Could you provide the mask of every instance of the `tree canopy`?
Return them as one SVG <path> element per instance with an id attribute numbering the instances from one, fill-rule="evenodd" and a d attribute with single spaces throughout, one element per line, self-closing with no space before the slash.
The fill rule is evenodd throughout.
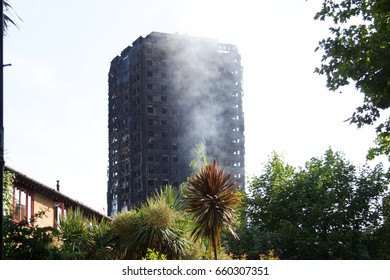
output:
<path id="1" fill-rule="evenodd" d="M 363 259 L 390 258 L 388 244 L 381 242 L 379 236 L 384 233 L 383 212 L 383 197 L 387 194 L 388 182 L 388 175 L 383 169 L 382 165 L 378 165 L 372 169 L 367 166 L 358 168 L 344 158 L 342 154 L 328 149 L 323 157 L 313 158 L 307 162 L 303 168 L 295 168 L 285 163 L 279 155 L 274 153 L 265 165 L 261 175 L 253 178 L 249 187 L 249 194 L 247 200 L 245 222 L 237 232 L 240 237 L 240 243 L 230 243 L 230 250 L 240 254 L 247 253 L 249 257 L 255 259 L 259 254 L 274 249 L 277 256 L 283 259 Z"/>
<path id="2" fill-rule="evenodd" d="M 314 71 L 327 77 L 327 88 L 335 92 L 341 87 L 353 82 L 357 90 L 364 94 L 363 102 L 350 117 L 349 121 L 360 127 L 367 124 L 374 124 L 386 111 L 385 120 L 377 126 L 377 132 L 376 147 L 370 150 L 368 158 L 372 158 L 377 155 L 384 154 L 389 156 L 390 146 L 390 131 L 388 111 L 390 104 L 390 0 L 345 0 L 341 1 L 323 0 L 322 8 L 315 16 L 316 20 L 332 19 L 333 25 L 329 28 L 331 36 L 320 41 L 316 51 L 323 50 L 322 64 Z"/>

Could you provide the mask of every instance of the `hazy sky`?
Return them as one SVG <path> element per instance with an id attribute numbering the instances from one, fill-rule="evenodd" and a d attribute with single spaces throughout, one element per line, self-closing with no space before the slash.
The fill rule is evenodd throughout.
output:
<path id="1" fill-rule="evenodd" d="M 364 163 L 367 149 L 371 146 L 374 138 L 374 128 L 370 127 L 359 130 L 343 121 L 351 116 L 353 111 L 361 102 L 362 96 L 351 87 L 344 89 L 342 94 L 328 92 L 325 86 L 325 78 L 313 73 L 314 68 L 319 65 L 321 54 L 313 53 L 318 41 L 328 35 L 326 23 L 316 22 L 313 18 L 322 1 L 318 0 L 240 1 L 227 1 L 119 0 L 110 1 L 96 0 L 71 0 L 63 1 L 41 0 L 9 0 L 23 22 L 18 21 L 19 29 L 11 28 L 4 42 L 4 63 L 12 63 L 11 67 L 5 68 L 4 87 L 4 98 L 5 156 L 6 164 L 42 183 L 55 188 L 56 180 L 60 180 L 61 192 L 102 212 L 106 205 L 108 150 L 108 73 L 111 60 L 140 36 L 145 36 L 153 31 L 184 34 L 218 39 L 222 43 L 231 43 L 237 45 L 242 57 L 244 72 L 244 99 L 247 175 L 259 174 L 264 163 L 273 150 L 284 155 L 287 162 L 295 166 L 301 166 L 313 156 L 321 156 L 330 145 L 335 150 L 344 151 L 347 158 L 357 165 Z"/>

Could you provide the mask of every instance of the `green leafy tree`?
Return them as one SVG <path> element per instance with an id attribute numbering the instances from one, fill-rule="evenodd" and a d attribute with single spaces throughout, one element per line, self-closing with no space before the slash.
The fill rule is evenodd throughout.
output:
<path id="1" fill-rule="evenodd" d="M 387 195 L 383 200 L 384 222 L 382 226 L 374 230 L 372 235 L 368 242 L 368 247 L 370 251 L 370 255 L 375 256 L 376 259 L 390 259 L 390 195 Z"/>
<path id="2" fill-rule="evenodd" d="M 389 162 L 390 160 L 390 119 L 387 120 L 387 121 L 382 124 L 380 124 L 376 130 L 377 134 L 375 141 L 376 146 L 370 148 L 366 157 L 370 160 L 374 159 L 376 156 L 383 155 L 387 155 Z"/>
<path id="3" fill-rule="evenodd" d="M 221 239 L 222 245 L 226 252 L 233 256 L 240 256 L 246 254 L 248 259 L 257 259 L 260 252 L 258 248 L 266 247 L 265 243 L 268 239 L 264 236 L 258 236 L 258 233 L 254 227 L 249 225 L 248 212 L 248 196 L 244 191 L 242 194 L 241 203 L 236 209 L 238 218 L 234 228 L 235 233 L 239 236 L 239 239 L 231 235 L 228 231 L 224 230 L 221 235 Z"/>
<path id="4" fill-rule="evenodd" d="M 191 234 L 196 242 L 202 236 L 209 240 L 210 247 L 213 251 L 215 260 L 218 258 L 217 252 L 220 245 L 220 235 L 223 228 L 227 228 L 235 237 L 236 235 L 233 229 L 236 213 L 234 208 L 240 204 L 240 195 L 238 191 L 239 187 L 231 174 L 226 173 L 222 167 L 218 166 L 215 159 L 214 162 L 203 167 L 200 172 L 189 178 L 187 186 L 184 189 L 184 203 L 186 211 L 192 214 L 194 218 L 195 228 Z"/>
<path id="5" fill-rule="evenodd" d="M 333 21 L 333 26 L 329 28 L 331 36 L 320 41 L 316 51 L 320 50 L 324 52 L 321 66 L 314 71 L 327 77 L 327 86 L 330 90 L 335 91 L 351 82 L 355 84 L 356 89 L 364 94 L 363 104 L 357 108 L 349 120 L 360 127 L 366 124 L 372 124 L 378 120 L 382 113 L 386 112 L 386 120 L 377 126 L 377 133 L 376 146 L 370 150 L 368 155 L 369 159 L 381 154 L 388 155 L 390 160 L 390 131 L 388 110 L 390 103 L 390 2 L 386 0 L 345 0 L 341 1 L 323 0 L 322 9 L 315 16 L 316 21 L 329 19 Z"/>
<path id="6" fill-rule="evenodd" d="M 195 145 L 197 146 L 196 147 L 193 156 L 194 154 L 194 159 L 190 162 L 190 166 L 194 172 L 198 172 L 201 168 L 207 164 L 207 162 L 205 154 L 205 148 L 204 144 L 200 143 Z"/>
<path id="7" fill-rule="evenodd" d="M 376 237 L 378 232 L 384 226 L 383 219 L 383 205 L 382 198 L 387 193 L 389 175 L 384 172 L 382 165 L 378 165 L 372 169 L 367 166 L 362 166 L 359 170 L 344 158 L 341 153 L 336 153 L 329 149 L 322 158 L 313 158 L 307 162 L 304 168 L 295 169 L 287 164 L 275 153 L 266 165 L 261 175 L 253 178 L 249 188 L 246 217 L 249 223 L 242 230 L 246 235 L 248 246 L 256 246 L 257 252 L 253 252 L 253 247 L 243 248 L 248 250 L 248 258 L 256 258 L 258 253 L 263 253 L 274 248 L 277 256 L 283 259 L 360 259 L 390 258 L 385 253 L 387 245 Z M 376 240 L 376 251 L 371 249 L 372 240 Z"/>
<path id="8" fill-rule="evenodd" d="M 43 216 L 44 211 L 37 213 L 31 221 L 23 220 L 19 222 L 15 222 L 7 218 L 3 220 L 4 230 L 4 259 L 25 260 L 42 260 L 55 259 L 59 258 L 59 251 L 56 246 L 57 230 L 51 227 L 39 227 L 34 223 Z"/>
<path id="9" fill-rule="evenodd" d="M 36 214 L 30 221 L 24 220 L 16 222 L 11 219 L 12 217 L 13 206 L 12 201 L 13 187 L 13 183 L 15 176 L 12 172 L 5 171 L 3 177 L 4 181 L 3 200 L 3 217 L 2 221 L 3 227 L 3 259 L 15 259 L 19 260 L 36 259 L 40 260 L 49 259 L 54 259 L 58 257 L 58 249 L 54 246 L 57 232 L 53 227 L 39 227 L 35 225 L 37 220 L 46 214 L 43 211 Z"/>

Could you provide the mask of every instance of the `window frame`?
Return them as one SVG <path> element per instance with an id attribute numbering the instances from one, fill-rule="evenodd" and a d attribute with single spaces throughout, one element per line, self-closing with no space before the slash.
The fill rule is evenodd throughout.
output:
<path id="1" fill-rule="evenodd" d="M 53 207 L 53 223 L 54 227 L 55 227 L 59 228 L 60 224 L 60 221 L 61 217 L 66 217 L 66 212 L 67 212 L 65 207 L 65 203 L 63 202 L 54 202 Z M 61 209 L 61 213 L 58 212 L 59 207 Z"/>
<path id="2" fill-rule="evenodd" d="M 13 193 L 12 204 L 13 206 L 11 219 L 16 222 L 20 222 L 26 219 L 28 223 L 32 223 L 31 222 L 34 216 L 34 196 L 33 192 L 30 191 L 25 188 L 15 184 L 13 187 Z M 25 193 L 25 197 L 23 198 L 25 203 L 25 211 L 24 211 L 22 207 L 20 207 L 22 200 L 22 193 Z M 16 195 L 18 195 L 18 202 L 17 204 Z M 23 212 L 26 212 L 24 218 L 23 216 Z"/>

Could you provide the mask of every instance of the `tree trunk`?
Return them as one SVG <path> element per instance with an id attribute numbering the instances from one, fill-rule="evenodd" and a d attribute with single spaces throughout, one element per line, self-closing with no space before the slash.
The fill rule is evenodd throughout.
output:
<path id="1" fill-rule="evenodd" d="M 214 253 L 214 259 L 216 260 L 218 259 L 217 254 L 217 250 L 216 237 L 215 232 L 216 231 L 212 230 L 212 234 L 211 243 Z"/>

